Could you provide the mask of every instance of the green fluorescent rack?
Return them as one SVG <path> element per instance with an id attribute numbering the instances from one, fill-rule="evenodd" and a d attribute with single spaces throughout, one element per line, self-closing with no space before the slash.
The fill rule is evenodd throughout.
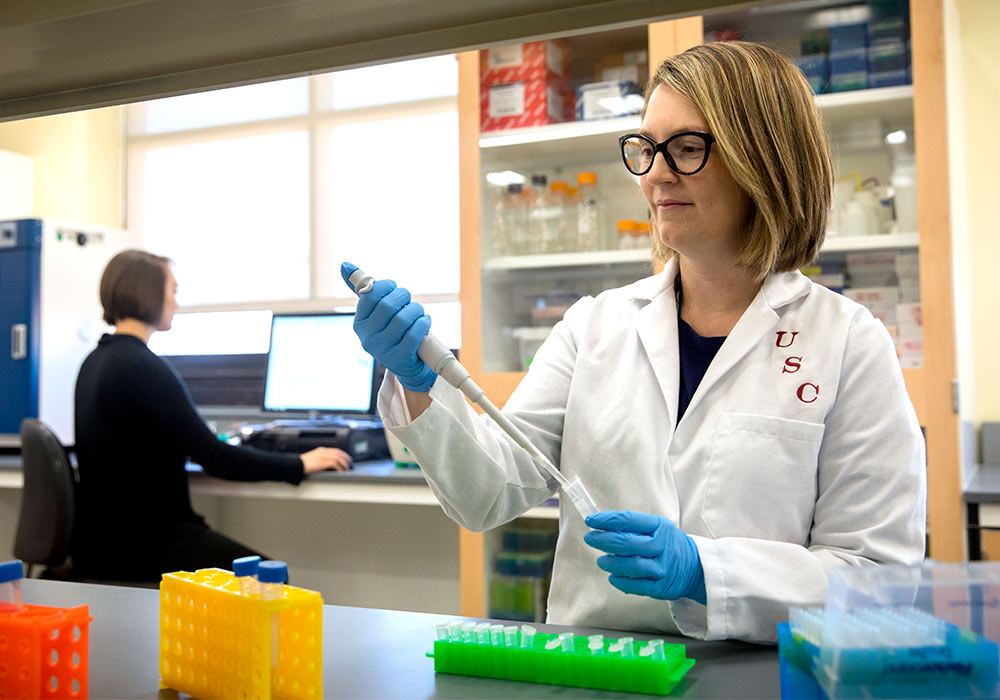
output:
<path id="1" fill-rule="evenodd" d="M 537 633 L 529 626 L 516 627 L 473 621 L 438 623 L 434 650 L 426 655 L 434 659 L 435 672 L 558 685 L 668 696 L 696 661 L 687 657 L 684 644 L 666 644 L 662 639 L 636 642 L 631 637 L 604 639 L 601 635 L 583 636 Z"/>

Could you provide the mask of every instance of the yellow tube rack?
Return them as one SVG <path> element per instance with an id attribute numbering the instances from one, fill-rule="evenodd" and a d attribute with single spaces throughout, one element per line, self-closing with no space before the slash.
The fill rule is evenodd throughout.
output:
<path id="1" fill-rule="evenodd" d="M 283 598 L 263 601 L 259 595 L 240 595 L 238 582 L 231 572 L 220 569 L 203 569 L 195 572 L 164 573 L 160 586 L 160 632 L 159 659 L 161 688 L 169 688 L 198 697 L 294 700 L 322 698 L 322 596 L 317 592 L 285 585 Z M 271 668 L 271 619 L 273 614 L 279 615 L 278 664 Z"/>

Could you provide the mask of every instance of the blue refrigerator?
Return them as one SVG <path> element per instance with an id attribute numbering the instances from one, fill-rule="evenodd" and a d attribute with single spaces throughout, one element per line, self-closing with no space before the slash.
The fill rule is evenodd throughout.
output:
<path id="1" fill-rule="evenodd" d="M 100 276 L 108 260 L 123 248 L 140 246 L 139 235 L 125 231 L 89 226 L 81 226 L 39 219 L 0 220 L 0 445 L 18 446 L 20 421 L 25 417 L 39 418 L 51 428 L 65 445 L 74 445 L 73 418 L 73 392 L 78 367 L 108 327 L 103 323 L 98 291 Z"/>

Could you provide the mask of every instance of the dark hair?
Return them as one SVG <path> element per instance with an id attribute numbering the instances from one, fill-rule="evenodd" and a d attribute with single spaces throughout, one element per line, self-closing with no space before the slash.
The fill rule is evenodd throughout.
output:
<path id="1" fill-rule="evenodd" d="M 704 43 L 663 61 L 647 87 L 646 104 L 657 86 L 664 85 L 687 98 L 701 111 L 718 143 L 717 152 L 733 178 L 752 201 L 751 217 L 744 237 L 740 263 L 761 279 L 769 273 L 794 270 L 815 260 L 824 239 L 826 220 L 831 201 L 833 174 L 829 143 L 811 88 L 793 61 L 785 53 L 759 44 L 737 41 Z M 664 260 L 673 255 L 654 232 L 651 237 L 655 259 Z"/>
<path id="2" fill-rule="evenodd" d="M 136 249 L 127 249 L 116 254 L 108 263 L 102 275 L 99 294 L 104 311 L 104 321 L 111 325 L 129 317 L 151 325 L 158 325 L 162 319 L 168 266 L 171 259 Z"/>

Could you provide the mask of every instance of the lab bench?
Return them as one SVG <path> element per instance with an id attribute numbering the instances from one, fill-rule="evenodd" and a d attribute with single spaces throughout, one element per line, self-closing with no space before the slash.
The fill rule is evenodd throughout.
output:
<path id="1" fill-rule="evenodd" d="M 963 491 L 963 499 L 966 505 L 966 528 L 969 560 L 973 561 L 982 559 L 982 530 L 1000 531 L 1000 464 L 982 464 L 976 466 Z"/>
<path id="2" fill-rule="evenodd" d="M 433 650 L 434 622 L 461 618 L 434 614 L 329 605 L 323 605 L 323 698 L 542 698 L 553 697 L 594 698 L 624 698 L 625 693 L 545 685 L 434 673 L 434 662 L 424 654 Z M 89 696 L 96 698 L 177 698 L 175 690 L 159 690 L 158 658 L 159 592 L 154 590 L 25 579 L 23 583 L 25 603 L 66 607 L 86 604 L 93 619 L 89 626 Z M 671 696 L 685 698 L 777 698 L 780 693 L 777 648 L 729 641 L 706 642 L 680 637 L 665 637 L 668 642 L 686 644 L 687 655 L 697 662 Z M 570 632 L 579 635 L 602 633 L 619 638 L 622 632 L 539 624 L 538 631 L 551 633 Z M 651 636 L 628 633 L 640 641 Z"/>
<path id="3" fill-rule="evenodd" d="M 297 486 L 275 482 L 239 482 L 214 479 L 189 464 L 192 504 L 213 528 L 269 556 L 287 561 L 294 567 L 295 584 L 321 591 L 328 601 L 344 605 L 417 610 L 425 612 L 458 613 L 461 609 L 460 569 L 461 559 L 459 527 L 444 514 L 418 468 L 396 468 L 392 461 L 358 463 L 353 471 L 316 473 Z M 0 530 L 12 533 L 0 546 L 0 559 L 12 557 L 13 536 L 18 518 L 22 480 L 20 456 L 0 455 Z M 558 517 L 558 507 L 544 506 L 530 510 L 524 517 L 553 520 Z"/>

